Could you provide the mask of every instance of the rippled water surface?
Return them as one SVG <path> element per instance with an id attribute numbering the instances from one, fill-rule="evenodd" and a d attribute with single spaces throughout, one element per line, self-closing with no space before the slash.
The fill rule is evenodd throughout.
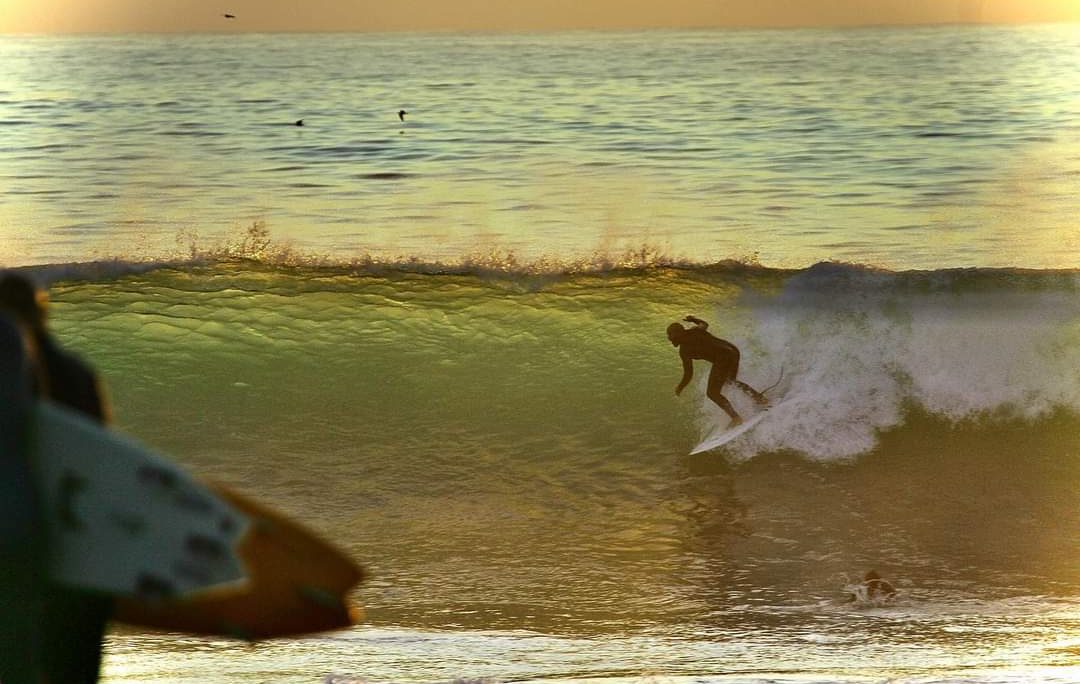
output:
<path id="1" fill-rule="evenodd" d="M 117 631 L 110 641 L 107 673 L 111 682 L 316 682 L 330 674 L 381 682 L 437 682 L 459 677 L 525 680 L 880 682 L 983 682 L 1070 681 L 1080 663 L 1080 299 L 1076 274 L 976 271 L 891 274 L 858 267 L 821 266 L 794 273 L 750 268 L 649 269 L 572 275 L 368 273 L 244 264 L 188 267 L 53 285 L 54 327 L 62 339 L 94 360 L 110 383 L 119 426 L 207 476 L 253 494 L 323 533 L 365 564 L 371 576 L 356 593 L 368 612 L 363 627 L 326 637 L 258 646 Z M 760 388 L 786 369 L 769 416 L 730 449 L 689 457 L 692 446 L 724 420 L 703 394 L 704 366 L 681 398 L 672 393 L 682 367 L 662 331 L 682 310 L 698 311 L 744 350 L 741 378 Z M 895 604 L 846 603 L 844 588 L 871 567 L 885 574 L 901 591 Z M 748 397 L 730 392 L 739 410 L 752 410 Z"/>
<path id="2" fill-rule="evenodd" d="M 893 267 L 989 266 L 1070 267 L 1080 262 L 1074 219 L 1080 211 L 1080 33 L 1074 25 L 1009 28 L 966 28 L 405 36 L 351 35 L 136 36 L 102 38 L 0 37 L 0 262 L 37 263 L 101 255 L 156 256 L 258 219 L 309 252 L 349 257 L 365 254 L 451 259 L 492 247 L 528 255 L 572 256 L 622 245 L 654 244 L 697 261 L 757 255 L 768 265 L 805 265 L 828 258 Z"/>

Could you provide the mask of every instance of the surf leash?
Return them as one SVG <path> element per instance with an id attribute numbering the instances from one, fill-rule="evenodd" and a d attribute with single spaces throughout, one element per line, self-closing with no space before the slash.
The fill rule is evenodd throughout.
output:
<path id="1" fill-rule="evenodd" d="M 767 388 L 760 392 L 763 395 L 767 394 L 771 390 L 778 386 L 783 379 L 784 375 L 784 370 L 783 365 L 780 370 L 780 375 L 778 379 L 771 385 Z"/>

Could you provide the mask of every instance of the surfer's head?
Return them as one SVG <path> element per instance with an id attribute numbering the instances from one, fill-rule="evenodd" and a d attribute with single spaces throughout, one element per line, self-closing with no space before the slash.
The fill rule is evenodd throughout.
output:
<path id="1" fill-rule="evenodd" d="M 678 347 L 686 331 L 686 330 L 680 323 L 674 322 L 667 327 L 667 336 L 672 345 Z"/>
<path id="2" fill-rule="evenodd" d="M 21 275 L 9 272 L 0 276 L 0 310 L 5 310 L 18 318 L 20 322 L 36 332 L 44 331 L 48 301 L 47 293 L 43 290 L 39 289 L 28 279 Z"/>

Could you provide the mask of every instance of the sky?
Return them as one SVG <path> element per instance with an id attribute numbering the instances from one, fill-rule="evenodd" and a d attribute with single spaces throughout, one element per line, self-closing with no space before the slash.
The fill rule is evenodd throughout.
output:
<path id="1" fill-rule="evenodd" d="M 241 32 L 302 31 L 532 31 L 580 29 L 849 26 L 886 24 L 1080 22 L 1080 0 L 288 0 L 0 0 L 0 33 Z M 236 14 L 236 19 L 225 19 L 224 13 Z"/>

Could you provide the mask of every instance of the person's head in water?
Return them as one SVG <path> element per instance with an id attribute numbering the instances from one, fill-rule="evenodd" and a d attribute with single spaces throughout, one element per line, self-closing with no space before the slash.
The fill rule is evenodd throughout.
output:
<path id="1" fill-rule="evenodd" d="M 36 336 L 44 333 L 48 304 L 48 297 L 46 292 L 36 287 L 30 280 L 23 276 L 11 272 L 0 275 L 0 310 L 6 310 L 18 318 L 21 323 L 31 329 Z"/>
<path id="2" fill-rule="evenodd" d="M 682 340 L 687 330 L 678 322 L 674 322 L 667 327 L 667 337 L 673 346 L 678 347 Z"/>
<path id="3" fill-rule="evenodd" d="M 883 579 L 876 570 L 870 570 L 865 574 L 863 582 L 867 589 L 868 596 L 871 598 L 890 598 L 896 594 L 896 589 L 891 583 Z"/>

